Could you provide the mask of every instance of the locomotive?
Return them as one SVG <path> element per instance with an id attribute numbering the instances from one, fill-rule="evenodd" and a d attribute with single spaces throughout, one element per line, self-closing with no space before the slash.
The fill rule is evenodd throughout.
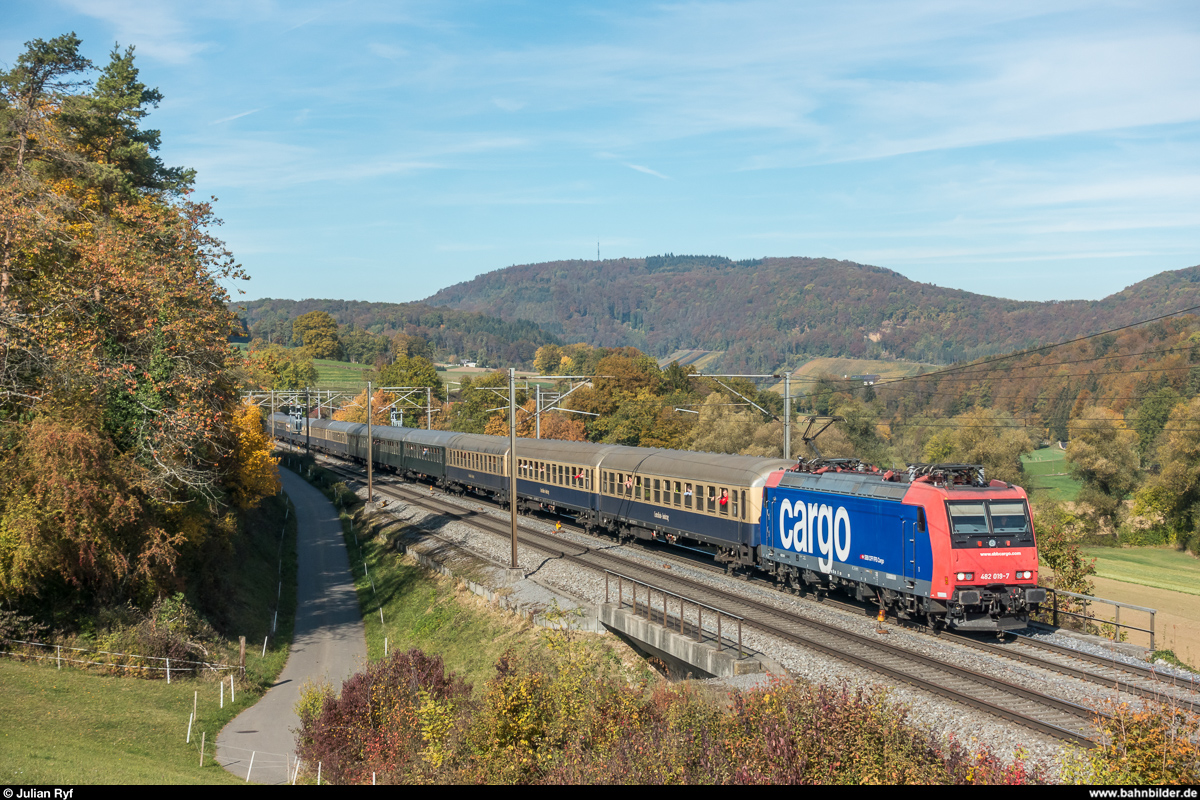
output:
<path id="1" fill-rule="evenodd" d="M 571 517 L 590 534 L 607 533 L 619 538 L 660 541 L 702 551 L 726 567 L 761 571 L 797 593 L 839 590 L 887 609 L 899 617 L 964 631 L 1002 631 L 1024 627 L 1047 593 L 1037 585 L 1038 556 L 1027 496 L 1021 487 L 986 478 L 979 465 L 921 464 L 886 472 L 853 459 L 789 460 L 554 440 L 517 439 L 517 497 L 509 499 L 509 438 L 496 436 L 394 427 L 372 427 L 371 453 L 374 466 L 460 494 L 486 496 L 523 514 L 538 510 Z M 277 413 L 268 420 L 275 438 L 365 463 L 368 453 L 366 424 L 299 418 Z"/>

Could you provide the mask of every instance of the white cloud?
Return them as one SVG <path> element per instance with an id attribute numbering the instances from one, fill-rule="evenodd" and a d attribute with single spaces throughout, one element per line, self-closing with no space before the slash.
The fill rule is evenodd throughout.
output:
<path id="1" fill-rule="evenodd" d="M 258 112 L 263 109 L 259 108 L 225 117 L 214 121 L 210 124 L 214 125 L 223 123 L 238 119 Z"/>
<path id="2" fill-rule="evenodd" d="M 626 162 L 622 162 L 627 167 L 634 170 L 657 177 L 664 180 L 670 180 L 669 177 L 648 167 Z"/>

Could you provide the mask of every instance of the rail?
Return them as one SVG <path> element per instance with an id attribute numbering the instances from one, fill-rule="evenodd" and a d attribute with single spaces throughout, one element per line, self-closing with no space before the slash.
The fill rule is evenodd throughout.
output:
<path id="1" fill-rule="evenodd" d="M 679 602 L 678 629 L 681 635 L 688 635 L 684 632 L 689 626 L 695 630 L 694 638 L 698 642 L 703 641 L 704 634 L 703 623 L 703 611 L 708 610 L 716 615 L 717 626 L 716 641 L 718 652 L 723 649 L 722 619 L 727 618 L 737 622 L 737 646 L 739 659 L 745 657 L 742 639 L 742 627 L 743 617 L 733 614 L 611 570 L 605 570 L 606 591 L 605 602 L 610 603 L 611 577 L 617 578 L 618 597 L 617 608 L 625 607 L 624 588 L 626 582 L 630 583 L 631 595 L 630 606 L 636 616 L 640 614 L 638 603 L 638 587 L 644 587 L 646 591 L 646 600 L 644 604 L 645 616 L 648 622 L 652 620 L 653 604 L 653 595 L 657 592 L 662 598 L 662 626 L 671 629 L 670 618 L 668 612 L 668 598 L 673 598 Z M 685 622 L 685 610 L 690 605 L 696 608 L 697 620 L 694 625 Z"/>
<path id="2" fill-rule="evenodd" d="M 1113 625 L 1113 640 L 1117 639 L 1121 628 L 1148 633 L 1150 638 L 1150 650 L 1155 651 L 1155 621 L 1157 610 L 1103 598 L 1048 588 L 1047 592 L 1052 596 L 1052 624 L 1059 628 L 1059 616 L 1062 615 L 1082 620 L 1086 624 L 1090 621 Z M 1149 629 L 1120 623 L 1120 608 L 1125 608 L 1148 613 L 1150 618 Z M 1100 620 L 1094 616 L 1088 616 L 1088 602 L 1108 604 L 1114 606 L 1114 621 Z M 1083 613 L 1078 613 L 1059 609 L 1057 595 L 1067 596 L 1082 601 Z"/>

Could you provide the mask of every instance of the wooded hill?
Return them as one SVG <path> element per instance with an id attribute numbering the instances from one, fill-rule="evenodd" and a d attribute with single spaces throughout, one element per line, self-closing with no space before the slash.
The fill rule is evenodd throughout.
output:
<path id="1" fill-rule="evenodd" d="M 479 312 L 506 320 L 531 320 L 564 340 L 608 347 L 633 346 L 658 358 L 683 348 L 726 351 L 720 367 L 727 371 L 773 371 L 807 356 L 899 359 L 940 364 L 969 360 L 1067 339 L 1200 304 L 1200 266 L 1159 274 L 1100 301 L 1027 302 L 1002 299 L 912 281 L 893 271 L 847 261 L 792 257 L 735 262 L 719 256 L 669 256 L 598 261 L 561 261 L 504 268 L 442 290 L 425 301 L 430 305 Z"/>
<path id="2" fill-rule="evenodd" d="M 330 314 L 340 325 L 390 337 L 401 332 L 429 342 L 434 360 L 469 359 L 486 366 L 526 366 L 531 363 L 538 348 L 546 344 L 558 344 L 560 340 L 534 323 L 519 319 L 507 321 L 480 313 L 435 307 L 421 303 L 394 304 L 353 301 L 309 299 L 304 300 L 262 299 L 231 304 L 251 336 L 287 346 L 293 340 L 292 322 L 308 312 L 321 311 Z"/>

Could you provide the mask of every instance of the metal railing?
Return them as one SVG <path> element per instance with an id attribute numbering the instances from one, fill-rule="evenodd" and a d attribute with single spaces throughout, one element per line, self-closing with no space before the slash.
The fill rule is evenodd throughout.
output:
<path id="1" fill-rule="evenodd" d="M 1060 615 L 1081 620 L 1085 625 L 1090 622 L 1114 626 L 1112 639 L 1117 640 L 1122 629 L 1148 633 L 1150 638 L 1150 650 L 1155 651 L 1155 619 L 1157 610 L 1103 598 L 1048 588 L 1047 592 L 1051 596 L 1052 624 L 1058 628 Z M 1120 623 L 1120 612 L 1122 608 L 1148 613 L 1150 621 L 1148 629 Z M 1114 619 L 1110 621 L 1098 618 L 1088 613 L 1088 605 L 1091 602 L 1114 606 Z M 1062 595 L 1082 601 L 1082 613 L 1060 610 L 1056 595 Z"/>
<path id="2" fill-rule="evenodd" d="M 653 615 L 657 613 L 654 608 L 653 597 L 656 593 L 661 596 L 661 621 L 664 628 L 670 629 L 674 627 L 683 635 L 688 635 L 687 630 L 692 628 L 692 636 L 698 643 L 704 640 L 703 613 L 705 609 L 716 615 L 716 638 L 717 650 L 722 651 L 724 644 L 722 626 L 722 619 L 736 620 L 738 658 L 745 658 L 742 640 L 742 627 L 743 617 L 727 612 L 611 570 L 606 570 L 606 603 L 610 602 L 611 577 L 616 577 L 618 591 L 617 608 L 626 607 L 624 589 L 626 583 L 630 584 L 631 598 L 629 605 L 636 616 L 644 614 L 647 621 L 653 621 Z M 668 597 L 678 601 L 678 626 L 672 625 L 668 610 Z M 694 624 L 685 621 L 685 610 L 690 606 L 696 609 L 697 620 Z M 638 586 L 646 589 L 645 601 L 639 609 L 638 601 Z"/>

